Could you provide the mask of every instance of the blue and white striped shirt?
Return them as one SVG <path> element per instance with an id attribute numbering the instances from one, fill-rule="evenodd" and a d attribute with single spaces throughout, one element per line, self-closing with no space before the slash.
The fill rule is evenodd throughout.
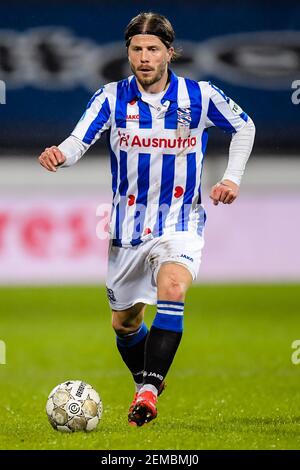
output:
<path id="1" fill-rule="evenodd" d="M 136 78 L 132 76 L 118 82 L 109 83 L 95 93 L 72 134 L 86 144 L 92 146 L 104 131 L 108 131 L 111 164 L 113 199 L 110 227 L 110 235 L 115 246 L 134 246 L 150 238 L 160 236 L 164 233 L 189 230 L 202 235 L 205 219 L 205 212 L 201 202 L 201 180 L 203 160 L 208 138 L 207 128 L 217 126 L 231 134 L 241 130 L 249 118 L 239 107 L 220 90 L 209 82 L 202 81 L 198 82 L 177 76 L 170 70 L 170 84 L 157 106 L 138 89 Z"/>

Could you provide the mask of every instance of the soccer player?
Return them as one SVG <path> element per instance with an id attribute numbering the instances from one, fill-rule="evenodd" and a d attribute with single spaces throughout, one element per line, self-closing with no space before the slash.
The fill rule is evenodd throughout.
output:
<path id="1" fill-rule="evenodd" d="M 242 176 L 253 145 L 255 128 L 251 118 L 219 89 L 211 83 L 176 76 L 169 67 L 177 54 L 173 46 L 174 36 L 173 28 L 167 18 L 155 13 L 149 12 L 140 14 L 132 19 L 125 30 L 125 38 L 129 63 L 133 74 L 128 78 L 103 86 L 91 98 L 83 115 L 71 135 L 58 146 L 47 147 L 39 158 L 40 164 L 50 171 L 57 171 L 58 166 L 70 166 L 77 162 L 92 144 L 96 142 L 104 131 L 108 131 L 108 137 L 112 177 L 113 202 L 109 232 L 110 236 L 108 259 L 107 292 L 112 313 L 112 325 L 116 333 L 117 347 L 135 382 L 135 395 L 129 410 L 128 420 L 131 425 L 141 426 L 157 416 L 157 397 L 164 388 L 166 375 L 171 365 L 182 337 L 185 295 L 198 273 L 204 241 L 203 236 L 205 212 L 201 202 L 201 174 L 209 127 L 217 126 L 231 135 L 228 164 L 223 178 L 211 188 L 210 196 L 214 205 L 232 203 L 237 197 Z M 157 304 L 157 313 L 149 332 L 144 321 L 146 304 Z"/>

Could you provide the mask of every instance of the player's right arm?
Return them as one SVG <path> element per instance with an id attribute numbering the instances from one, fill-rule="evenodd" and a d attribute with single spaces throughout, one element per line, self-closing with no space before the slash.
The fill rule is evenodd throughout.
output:
<path id="1" fill-rule="evenodd" d="M 76 163 L 84 154 L 100 137 L 102 133 L 110 127 L 111 121 L 111 113 L 109 101 L 106 95 L 104 87 L 95 93 L 89 102 L 85 111 L 72 133 L 69 137 L 58 146 L 53 146 L 45 149 L 38 158 L 41 165 L 48 170 L 55 172 L 59 166 L 67 167 Z"/>

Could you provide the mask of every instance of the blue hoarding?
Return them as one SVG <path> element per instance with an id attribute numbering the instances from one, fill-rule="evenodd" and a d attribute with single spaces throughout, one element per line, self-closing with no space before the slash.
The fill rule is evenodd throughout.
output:
<path id="1" fill-rule="evenodd" d="M 118 80 L 130 74 L 123 39 L 124 28 L 131 18 L 142 10 L 154 10 L 166 15 L 173 24 L 177 37 L 177 43 L 182 49 L 182 58 L 172 66 L 176 73 L 198 80 L 212 80 L 253 117 L 257 127 L 257 145 L 267 147 L 273 152 L 295 148 L 298 144 L 298 129 L 300 121 L 300 91 L 300 28 L 300 6 L 295 2 L 274 2 L 271 9 L 268 2 L 183 2 L 109 2 L 42 2 L 4 2 L 0 6 L 0 79 L 6 88 L 5 104 L 0 105 L 0 147 L 19 147 L 59 143 L 73 128 L 94 91 L 105 83 Z"/>

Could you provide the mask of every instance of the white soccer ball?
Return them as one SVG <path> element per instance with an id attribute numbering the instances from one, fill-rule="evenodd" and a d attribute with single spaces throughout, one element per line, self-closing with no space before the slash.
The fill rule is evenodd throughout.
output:
<path id="1" fill-rule="evenodd" d="M 103 408 L 101 398 L 92 386 L 84 382 L 78 381 L 68 381 L 60 384 L 53 389 L 49 395 L 46 406 L 46 412 L 49 420 L 54 429 L 63 432 L 72 432 L 81 430 L 88 431 L 94 430 L 97 426 L 102 416 Z"/>

